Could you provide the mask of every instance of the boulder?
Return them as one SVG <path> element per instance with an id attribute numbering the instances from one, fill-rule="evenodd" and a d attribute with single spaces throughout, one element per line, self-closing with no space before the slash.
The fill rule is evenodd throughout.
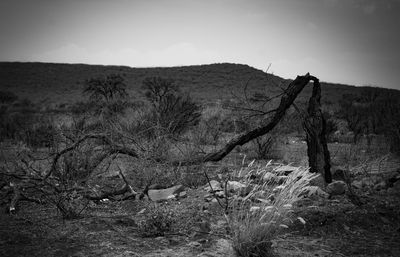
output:
<path id="1" fill-rule="evenodd" d="M 212 180 L 204 186 L 204 190 L 208 192 L 214 191 L 218 191 L 222 190 L 222 188 L 221 183 L 215 180 Z M 210 186 L 211 183 L 211 188 Z"/>
<path id="2" fill-rule="evenodd" d="M 166 200 L 178 198 L 180 193 L 184 192 L 185 190 L 184 186 L 180 185 L 177 185 L 166 189 L 154 190 L 149 190 L 148 193 L 149 198 L 153 201 L 157 201 L 155 202 L 162 201 L 166 201 Z"/>
<path id="3" fill-rule="evenodd" d="M 378 191 L 386 189 L 388 186 L 387 182 L 386 181 L 382 181 L 378 183 L 374 186 L 374 190 Z"/>
<path id="4" fill-rule="evenodd" d="M 337 180 L 339 181 L 335 181 L 327 185 L 326 190 L 326 192 L 330 194 L 331 195 L 340 195 L 345 194 L 347 187 L 346 183 L 343 181 Z"/>
<path id="5" fill-rule="evenodd" d="M 289 165 L 284 165 L 286 166 L 281 166 L 275 169 L 275 172 L 281 175 L 285 175 L 286 176 L 293 172 L 294 171 L 298 169 L 298 167 L 291 166 Z"/>
<path id="6" fill-rule="evenodd" d="M 237 181 L 228 181 L 227 184 L 227 190 L 230 191 L 237 192 L 243 188 L 244 188 L 248 187 L 244 184 Z"/>
<path id="7" fill-rule="evenodd" d="M 361 189 L 363 188 L 363 184 L 362 181 L 356 180 L 351 183 L 352 187 L 354 187 L 356 189 Z"/>
<path id="8" fill-rule="evenodd" d="M 278 176 L 274 174 L 271 172 L 266 172 L 262 179 L 263 182 L 272 183 L 276 183 L 278 179 Z"/>
<path id="9" fill-rule="evenodd" d="M 301 194 L 300 192 L 300 196 L 304 196 L 308 198 L 317 200 L 318 199 L 327 199 L 329 198 L 329 194 L 322 190 L 320 187 L 316 186 L 307 186 L 303 188 Z"/>

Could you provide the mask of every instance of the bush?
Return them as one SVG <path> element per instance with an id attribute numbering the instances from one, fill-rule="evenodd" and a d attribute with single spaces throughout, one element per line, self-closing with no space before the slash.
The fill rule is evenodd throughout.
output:
<path id="1" fill-rule="evenodd" d="M 152 77 L 150 78 L 146 78 L 143 82 L 143 88 L 145 91 L 145 95 L 151 106 L 150 111 L 146 114 L 146 119 L 149 123 L 148 128 L 154 135 L 152 136 L 163 135 L 169 135 L 174 136 L 182 134 L 189 128 L 198 124 L 201 116 L 201 107 L 193 101 L 189 95 L 182 94 L 172 80 L 156 77 Z"/>
<path id="2" fill-rule="evenodd" d="M 138 223 L 138 227 L 141 235 L 145 237 L 154 237 L 163 236 L 170 232 L 175 230 L 174 226 L 178 221 L 178 216 L 177 218 L 178 211 L 166 204 L 159 204 L 153 203 L 148 206 L 145 219 Z"/>

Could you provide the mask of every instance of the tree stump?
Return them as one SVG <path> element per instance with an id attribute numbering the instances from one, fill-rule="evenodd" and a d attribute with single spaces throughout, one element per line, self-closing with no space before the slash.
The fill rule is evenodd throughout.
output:
<path id="1" fill-rule="evenodd" d="M 304 120 L 303 126 L 306 133 L 307 151 L 309 162 L 310 172 L 316 173 L 320 173 L 324 178 L 326 183 L 332 182 L 332 176 L 330 170 L 331 166 L 330 161 L 330 154 L 327 146 L 326 133 L 326 122 L 322 114 L 320 99 L 321 99 L 321 87 L 318 78 L 313 78 L 314 83 L 312 95 L 309 100 L 307 114 Z"/>

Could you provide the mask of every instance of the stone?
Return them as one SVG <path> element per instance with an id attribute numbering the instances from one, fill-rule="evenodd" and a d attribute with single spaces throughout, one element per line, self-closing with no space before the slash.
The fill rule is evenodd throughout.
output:
<path id="1" fill-rule="evenodd" d="M 374 178 L 368 177 L 366 177 L 362 179 L 362 183 L 363 187 L 367 187 L 370 188 L 374 187 L 375 183 L 376 182 Z"/>
<path id="2" fill-rule="evenodd" d="M 317 200 L 318 199 L 327 199 L 329 198 L 329 194 L 322 190 L 320 187 L 316 186 L 307 186 L 303 188 L 301 194 L 300 192 L 300 196 L 304 196 L 308 198 Z"/>
<path id="3" fill-rule="evenodd" d="M 258 206 L 251 206 L 249 210 L 250 213 L 254 213 L 260 210 L 260 207 Z"/>
<path id="4" fill-rule="evenodd" d="M 225 197 L 225 193 L 222 191 L 217 191 L 216 193 L 215 191 L 215 196 L 217 196 L 219 198 L 224 198 Z"/>
<path id="5" fill-rule="evenodd" d="M 278 176 L 276 175 L 271 172 L 266 172 L 264 176 L 263 177 L 262 181 L 264 182 L 271 183 L 276 183 L 278 179 Z"/>
<path id="6" fill-rule="evenodd" d="M 286 166 L 281 166 L 275 169 L 274 171 L 279 174 L 281 175 L 285 175 L 286 176 L 290 174 L 294 171 L 298 169 L 298 167 L 291 166 L 289 165 L 284 165 Z"/>
<path id="7" fill-rule="evenodd" d="M 237 181 L 228 181 L 227 186 L 228 191 L 230 191 L 237 192 L 243 188 L 247 187 L 246 185 Z"/>
<path id="8" fill-rule="evenodd" d="M 187 196 L 187 192 L 185 191 L 183 191 L 179 193 L 178 198 L 186 198 Z"/>
<path id="9" fill-rule="evenodd" d="M 250 185 L 247 185 L 247 186 L 240 189 L 239 195 L 242 197 L 244 197 L 250 194 L 250 193 L 253 189 L 254 188 Z"/>
<path id="10" fill-rule="evenodd" d="M 276 187 L 271 191 L 274 193 L 278 193 L 283 190 L 281 189 L 284 189 L 284 186 L 281 185 Z"/>
<path id="11" fill-rule="evenodd" d="M 159 201 L 165 201 L 169 199 L 175 198 L 175 195 L 178 195 L 185 190 L 184 186 L 180 185 L 177 185 L 166 189 L 154 190 L 149 190 L 148 193 L 150 200 L 158 202 Z"/>
<path id="12" fill-rule="evenodd" d="M 355 180 L 357 181 L 353 181 L 351 184 L 353 188 L 354 187 L 356 189 L 361 189 L 363 188 L 363 184 L 362 181 Z"/>
<path id="13" fill-rule="evenodd" d="M 204 190 L 208 192 L 215 191 L 223 190 L 222 189 L 221 183 L 215 180 L 212 180 L 204 186 Z M 210 186 L 211 183 L 211 188 Z"/>
<path id="14" fill-rule="evenodd" d="M 378 191 L 386 189 L 388 186 L 386 181 L 382 181 L 380 182 L 374 186 L 374 190 Z"/>
<path id="15" fill-rule="evenodd" d="M 347 184 L 343 181 L 337 180 L 339 181 L 335 181 L 327 185 L 326 190 L 326 192 L 330 194 L 331 195 L 340 195 L 345 194 L 347 188 Z"/>

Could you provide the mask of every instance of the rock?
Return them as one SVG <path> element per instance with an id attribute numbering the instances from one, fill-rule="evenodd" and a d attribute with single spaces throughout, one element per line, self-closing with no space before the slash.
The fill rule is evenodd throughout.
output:
<path id="1" fill-rule="evenodd" d="M 268 194 L 266 191 L 262 190 L 255 192 L 252 197 L 253 198 L 265 198 L 269 195 Z"/>
<path id="2" fill-rule="evenodd" d="M 183 191 L 179 193 L 178 198 L 182 199 L 180 198 L 186 198 L 187 196 L 187 192 L 185 191 Z"/>
<path id="3" fill-rule="evenodd" d="M 281 189 L 284 189 L 284 186 L 281 185 L 276 187 L 271 191 L 274 193 L 278 193 L 283 190 Z"/>
<path id="4" fill-rule="evenodd" d="M 279 174 L 284 175 L 286 176 L 290 174 L 294 171 L 298 169 L 298 167 L 291 166 L 289 165 L 284 165 L 286 166 L 281 166 L 275 169 L 274 171 Z"/>
<path id="5" fill-rule="evenodd" d="M 215 191 L 215 196 L 217 196 L 219 198 L 224 198 L 225 197 L 225 193 L 222 191 L 217 191 L 216 193 Z"/>
<path id="6" fill-rule="evenodd" d="M 185 190 L 184 186 L 180 185 L 178 185 L 166 189 L 154 190 L 149 190 L 148 192 L 149 198 L 153 201 L 166 201 L 166 200 L 175 198 L 178 195 Z"/>
<path id="7" fill-rule="evenodd" d="M 330 194 L 331 195 L 340 195 L 345 194 L 347 187 L 346 183 L 343 181 L 337 180 L 339 181 L 335 181 L 327 185 L 326 190 L 326 192 Z"/>
<path id="8" fill-rule="evenodd" d="M 218 239 L 213 246 L 209 248 L 205 251 L 195 256 L 200 257 L 229 257 L 236 256 L 236 254 L 232 246 L 230 241 L 226 239 Z"/>
<path id="9" fill-rule="evenodd" d="M 258 206 L 251 206 L 249 210 L 250 213 L 252 213 L 256 212 L 260 210 L 260 207 Z"/>
<path id="10" fill-rule="evenodd" d="M 236 181 L 228 181 L 227 186 L 228 191 L 230 191 L 237 192 L 243 188 L 247 187 L 246 185 Z"/>
<path id="11" fill-rule="evenodd" d="M 247 186 L 240 189 L 239 195 L 242 197 L 244 197 L 248 195 L 253 189 L 254 188 L 250 185 L 247 185 Z"/>
<path id="12" fill-rule="evenodd" d="M 159 184 L 153 184 L 149 186 L 149 190 L 155 190 L 164 189 L 167 187 L 164 187 Z"/>
<path id="13" fill-rule="evenodd" d="M 277 179 L 278 181 L 278 176 L 270 172 L 266 172 L 264 176 L 263 177 L 262 181 L 264 182 L 271 183 L 276 183 Z"/>
<path id="14" fill-rule="evenodd" d="M 378 191 L 386 189 L 388 186 L 386 181 L 382 181 L 380 182 L 374 186 L 374 190 Z"/>
<path id="15" fill-rule="evenodd" d="M 370 188 L 374 187 L 376 180 L 374 178 L 368 177 L 366 177 L 362 179 L 362 183 L 363 187 L 367 187 Z"/>
<path id="16" fill-rule="evenodd" d="M 356 189 L 362 189 L 363 185 L 362 181 L 361 181 L 355 180 L 357 181 L 353 181 L 351 184 L 353 188 L 354 187 Z"/>
<path id="17" fill-rule="evenodd" d="M 204 190 L 208 192 L 215 191 L 223 190 L 222 189 L 221 183 L 215 180 L 211 180 L 209 184 L 208 182 L 204 187 Z M 210 186 L 211 183 L 211 188 Z"/>
<path id="18" fill-rule="evenodd" d="M 322 190 L 320 187 L 316 186 L 307 186 L 303 188 L 301 194 L 300 192 L 300 196 L 304 196 L 311 199 L 327 199 L 329 198 L 329 194 Z"/>

